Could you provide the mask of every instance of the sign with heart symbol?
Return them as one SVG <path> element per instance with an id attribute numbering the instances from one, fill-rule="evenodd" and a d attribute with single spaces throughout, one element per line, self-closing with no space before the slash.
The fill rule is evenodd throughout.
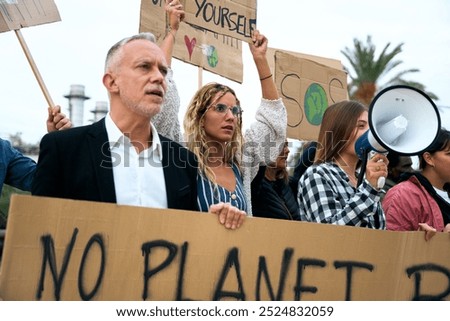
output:
<path id="1" fill-rule="evenodd" d="M 194 36 L 191 40 L 186 34 L 184 37 L 184 40 L 189 54 L 189 58 L 191 61 L 193 51 L 195 47 L 197 41 L 195 37 Z"/>
<path id="2" fill-rule="evenodd" d="M 242 48 L 241 40 L 237 39 L 208 28 L 199 27 L 198 25 L 186 23 L 186 19 L 180 23 L 178 31 L 175 34 L 176 38 L 173 44 L 173 48 L 172 57 L 192 65 L 197 66 L 210 72 L 240 83 L 243 83 L 243 71 Z M 141 6 L 141 10 L 139 32 L 150 32 L 154 34 L 158 43 L 161 44 L 167 36 L 168 30 L 166 19 L 166 14 L 162 0 L 155 1 L 142 1 Z M 197 1 L 189 1 L 182 0 L 186 13 L 189 11 L 186 6 L 188 1 L 191 5 Z M 227 4 L 233 2 L 238 2 L 243 0 L 224 0 Z M 201 5 L 209 8 L 211 5 L 204 1 Z M 256 1 L 254 0 L 245 0 L 248 1 Z"/>

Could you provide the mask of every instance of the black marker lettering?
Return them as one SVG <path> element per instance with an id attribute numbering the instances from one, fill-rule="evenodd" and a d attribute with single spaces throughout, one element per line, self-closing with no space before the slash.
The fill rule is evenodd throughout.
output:
<path id="1" fill-rule="evenodd" d="M 60 300 L 60 294 L 62 287 L 64 278 L 70 259 L 71 254 L 75 243 L 78 232 L 78 228 L 75 228 L 70 242 L 66 248 L 65 254 L 62 262 L 60 274 L 58 276 L 54 243 L 53 239 L 51 235 L 45 235 L 41 237 L 41 241 L 43 246 L 43 258 L 40 277 L 36 298 L 39 300 L 42 298 L 42 293 L 44 289 L 45 272 L 46 268 L 48 262 L 52 276 L 54 285 L 54 296 L 56 300 Z"/>
<path id="2" fill-rule="evenodd" d="M 442 300 L 450 294 L 450 271 L 445 267 L 429 263 L 431 264 L 416 265 L 406 269 L 407 274 L 410 279 L 412 275 L 414 275 L 415 285 L 414 298 L 413 296 L 412 300 L 417 301 L 431 301 Z M 429 294 L 422 294 L 421 289 L 421 283 L 422 279 L 421 274 L 426 272 L 436 272 L 441 273 L 447 277 L 448 284 L 446 289 L 442 293 L 433 295 Z"/>
<path id="3" fill-rule="evenodd" d="M 240 266 L 238 258 L 238 248 L 232 248 L 229 252 L 224 266 L 217 285 L 213 296 L 213 300 L 219 300 L 223 298 L 229 297 L 234 298 L 240 300 L 245 300 L 245 293 L 243 287 L 242 278 L 240 270 Z M 222 289 L 229 271 L 234 266 L 238 283 L 239 292 L 223 291 Z"/>
<path id="4" fill-rule="evenodd" d="M 195 0 L 196 6 L 197 4 L 197 9 L 198 9 L 195 15 L 195 17 L 198 17 L 200 13 L 201 10 L 202 12 L 204 5 L 205 7 L 206 0 L 202 1 L 202 2 L 199 6 L 199 1 L 197 0 Z"/>
<path id="5" fill-rule="evenodd" d="M 78 278 L 78 285 L 80 296 L 85 301 L 92 299 L 97 292 L 102 282 L 105 270 L 106 260 L 106 252 L 104 242 L 102 236 L 99 234 L 95 234 L 89 240 L 85 249 L 81 260 Z M 90 293 L 86 293 L 83 282 L 84 280 L 84 268 L 86 264 L 86 259 L 91 249 L 94 244 L 98 244 L 101 253 L 100 268 L 96 283 L 94 287 Z"/>
<path id="6" fill-rule="evenodd" d="M 322 260 L 314 259 L 299 259 L 297 265 L 297 276 L 296 285 L 294 288 L 294 292 L 295 300 L 300 301 L 301 297 L 301 293 L 304 292 L 316 293 L 318 289 L 316 288 L 318 287 L 310 286 L 303 286 L 302 283 L 303 270 L 308 266 L 315 266 L 324 267 L 326 266 L 326 262 Z"/>
<path id="7" fill-rule="evenodd" d="M 273 290 L 270 280 L 269 274 L 267 269 L 266 260 L 264 256 L 260 256 L 259 261 L 257 277 L 256 286 L 256 299 L 257 301 L 261 300 L 260 293 L 262 274 L 266 282 L 271 300 L 279 301 L 283 300 L 283 295 L 287 273 L 292 256 L 294 251 L 290 248 L 286 248 L 284 252 L 281 267 L 277 294 L 275 297 Z"/>
<path id="8" fill-rule="evenodd" d="M 177 253 L 177 246 L 173 243 L 167 241 L 161 240 L 156 240 L 158 241 L 153 241 L 142 244 L 142 254 L 144 257 L 144 279 L 143 300 L 146 300 L 150 294 L 148 289 L 149 283 L 150 278 L 155 275 L 166 267 L 172 262 L 175 257 Z M 150 270 L 150 253 L 153 248 L 166 248 L 168 251 L 168 255 L 166 259 L 158 266 Z"/>
<path id="9" fill-rule="evenodd" d="M 372 272 L 374 268 L 374 266 L 370 264 L 362 262 L 346 261 L 335 261 L 334 264 L 335 268 L 338 269 L 343 267 L 347 268 L 346 292 L 345 296 L 345 300 L 347 301 L 351 301 L 352 277 L 353 266 L 354 267 L 363 268 L 368 270 Z"/>
<path id="10" fill-rule="evenodd" d="M 183 288 L 184 274 L 188 249 L 188 243 L 184 242 L 181 248 L 181 257 L 179 269 L 177 286 L 176 295 L 176 300 L 179 301 L 187 301 L 192 299 L 187 298 L 183 298 Z"/>

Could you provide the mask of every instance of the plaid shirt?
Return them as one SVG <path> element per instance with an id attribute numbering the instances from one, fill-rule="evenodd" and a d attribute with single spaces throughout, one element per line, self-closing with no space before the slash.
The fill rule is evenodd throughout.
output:
<path id="1" fill-rule="evenodd" d="M 302 221 L 308 221 L 313 222 L 365 227 L 376 229 L 386 229 L 386 225 L 385 216 L 381 205 L 379 192 L 370 185 L 366 179 L 357 189 L 350 184 L 347 174 L 336 164 L 332 163 L 324 163 L 317 165 L 313 165 L 309 167 L 299 181 L 298 198 L 300 209 L 300 217 Z"/>

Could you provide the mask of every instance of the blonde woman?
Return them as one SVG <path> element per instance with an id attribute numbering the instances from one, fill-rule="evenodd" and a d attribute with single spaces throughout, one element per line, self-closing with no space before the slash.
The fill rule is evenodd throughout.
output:
<path id="1" fill-rule="evenodd" d="M 198 203 L 200 210 L 207 211 L 210 205 L 222 202 L 231 204 L 251 216 L 251 181 L 256 175 L 261 164 L 266 164 L 275 161 L 283 146 L 286 138 L 287 117 L 285 107 L 277 91 L 266 56 L 268 39 L 256 30 L 253 35 L 253 42 L 249 46 L 259 75 L 262 94 L 262 100 L 256 114 L 256 120 L 246 132 L 244 139 L 242 129 L 242 111 L 239 100 L 234 90 L 227 86 L 216 83 L 207 84 L 197 91 L 187 109 L 184 120 L 184 129 L 188 147 L 197 157 L 199 164 L 199 173 L 197 181 Z"/>

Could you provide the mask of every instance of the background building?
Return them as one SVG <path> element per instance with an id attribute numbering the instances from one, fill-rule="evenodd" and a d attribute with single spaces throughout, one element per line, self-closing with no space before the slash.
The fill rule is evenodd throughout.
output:
<path id="1" fill-rule="evenodd" d="M 91 122 L 95 122 L 105 117 L 108 112 L 108 103 L 105 101 L 97 101 L 95 106 L 93 110 L 91 110 L 91 113 L 93 113 L 93 119 L 91 119 Z"/>
<path id="2" fill-rule="evenodd" d="M 70 86 L 70 94 L 63 96 L 69 100 L 69 116 L 74 127 L 76 127 L 84 125 L 84 101 L 91 98 L 85 95 L 85 89 L 84 85 L 75 84 Z"/>

